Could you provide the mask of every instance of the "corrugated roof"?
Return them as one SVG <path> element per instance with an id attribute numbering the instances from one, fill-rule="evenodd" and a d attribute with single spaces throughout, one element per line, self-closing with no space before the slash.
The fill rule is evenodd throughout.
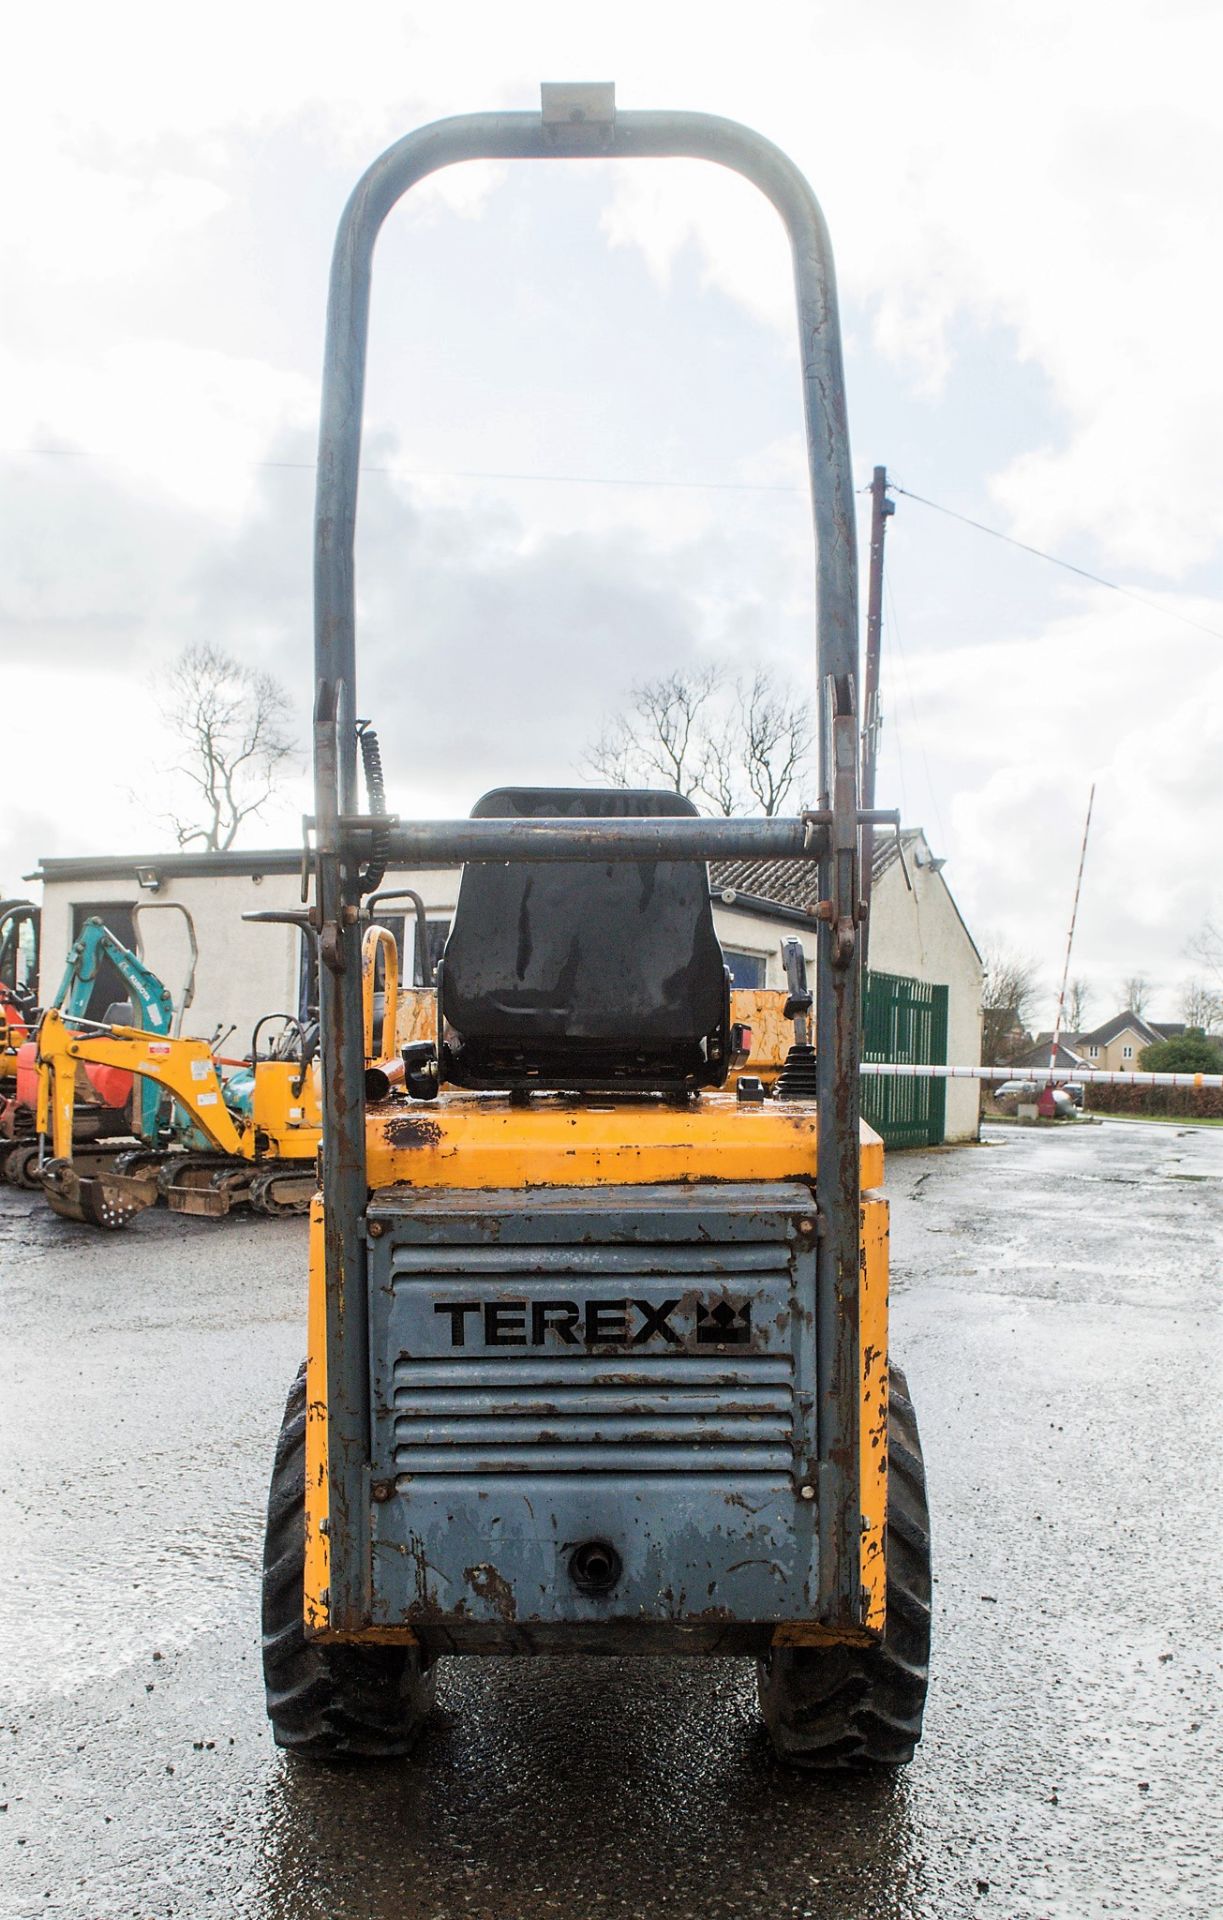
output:
<path id="1" fill-rule="evenodd" d="M 715 861 L 710 863 L 710 885 L 715 894 L 731 890 L 791 908 L 809 912 L 819 899 L 818 870 L 815 860 L 762 860 Z"/>
<path id="2" fill-rule="evenodd" d="M 716 893 L 730 889 L 800 911 L 810 911 L 819 899 L 817 864 L 813 860 L 763 860 L 717 861 L 710 864 L 711 888 Z M 886 839 L 882 837 L 883 830 L 877 830 L 872 863 L 873 880 L 877 880 L 898 858 L 895 834 L 888 832 Z M 921 828 L 902 831 L 906 857 L 922 836 Z"/>

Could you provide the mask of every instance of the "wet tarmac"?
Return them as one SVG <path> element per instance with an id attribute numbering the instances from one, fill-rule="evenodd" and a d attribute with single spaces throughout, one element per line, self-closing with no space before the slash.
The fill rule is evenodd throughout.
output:
<path id="1" fill-rule="evenodd" d="M 258 1567 L 267 1474 L 284 1395 L 303 1349 L 304 1235 L 299 1223 L 182 1221 L 151 1213 L 114 1237 L 60 1223 L 32 1197 L 0 1188 L 2 1504 L 6 1571 L 0 1767 L 0 1915 L 122 1920 L 215 1915 L 264 1920 L 496 1920 L 809 1916 L 811 1920 L 1074 1920 L 1223 1914 L 1223 1755 L 1220 1731 L 1220 1270 L 1223 1265 L 1223 1131 L 1111 1124 L 1055 1133 L 994 1128 L 984 1147 L 896 1157 L 892 1163 L 894 1335 L 923 1426 L 936 1534 L 936 1639 L 927 1735 L 915 1763 L 893 1780 L 811 1781 L 776 1768 L 758 1724 L 749 1662 L 450 1661 L 442 1666 L 438 1711 L 415 1759 L 352 1771 L 294 1766 L 275 1751 L 263 1719 L 258 1650 Z"/>

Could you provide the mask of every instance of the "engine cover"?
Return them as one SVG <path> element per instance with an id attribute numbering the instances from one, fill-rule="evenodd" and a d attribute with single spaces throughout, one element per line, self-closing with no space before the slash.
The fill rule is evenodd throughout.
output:
<path id="1" fill-rule="evenodd" d="M 437 1645 L 564 1644 L 546 1629 L 630 1623 L 665 1628 L 759 1626 L 812 1618 L 817 1610 L 815 1203 L 805 1184 L 706 1184 L 493 1191 L 382 1189 L 370 1207 L 372 1625 L 415 1627 Z"/>

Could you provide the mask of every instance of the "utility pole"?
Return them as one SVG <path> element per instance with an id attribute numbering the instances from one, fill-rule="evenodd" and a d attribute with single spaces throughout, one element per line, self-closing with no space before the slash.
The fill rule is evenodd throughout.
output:
<path id="1" fill-rule="evenodd" d="M 863 810 L 875 807 L 877 759 L 880 724 L 879 693 L 885 529 L 887 520 L 895 511 L 895 502 L 887 496 L 886 467 L 876 466 L 870 489 L 872 501 L 863 711 L 861 785 Z M 862 829 L 862 854 L 861 891 L 863 907 L 860 947 L 863 983 L 868 961 L 872 883 L 874 829 L 869 824 Z"/>
<path id="2" fill-rule="evenodd" d="M 1068 979 L 1089 834 L 1094 805 L 1095 787 L 1094 781 L 1090 790 L 1086 818 L 1080 852 L 1063 972 L 1050 1053 L 1050 1074 L 1057 1066 L 1057 1054 L 1059 1049 Z"/>

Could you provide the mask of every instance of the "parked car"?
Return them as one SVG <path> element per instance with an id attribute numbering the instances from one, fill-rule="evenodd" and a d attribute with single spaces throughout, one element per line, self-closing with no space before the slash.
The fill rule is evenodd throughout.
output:
<path id="1" fill-rule="evenodd" d="M 993 1101 L 1003 1112 L 1014 1112 L 1020 1104 L 1036 1104 L 1046 1083 L 1043 1077 L 1039 1080 L 1012 1079 L 993 1088 Z M 1078 1083 L 1063 1083 L 1054 1087 L 1054 1105 L 1058 1114 L 1064 1117 L 1071 1115 L 1082 1105 L 1084 1088 Z"/>
<path id="2" fill-rule="evenodd" d="M 1014 1078 L 992 1087 L 993 1098 L 996 1104 L 1008 1110 L 1016 1106 L 1022 1101 L 1035 1102 L 1039 1095 L 1039 1088 L 1035 1083 Z"/>

